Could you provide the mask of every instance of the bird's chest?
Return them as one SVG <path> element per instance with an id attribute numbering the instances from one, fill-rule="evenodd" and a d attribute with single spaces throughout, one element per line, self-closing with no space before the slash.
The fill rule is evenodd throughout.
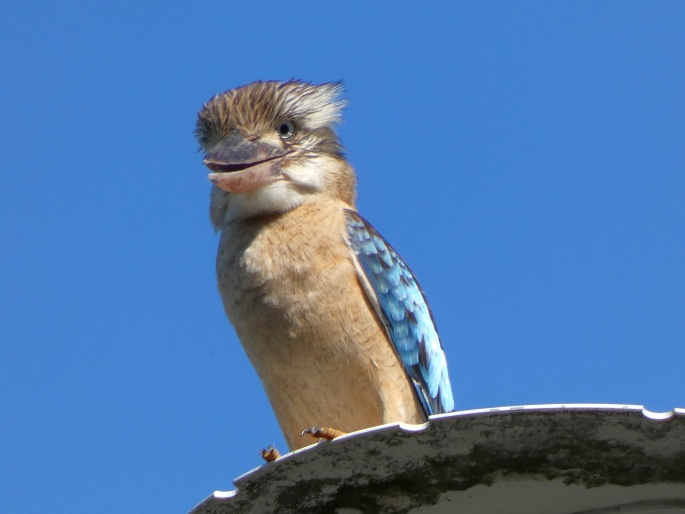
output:
<path id="1" fill-rule="evenodd" d="M 293 320 L 304 308 L 322 301 L 322 292 L 321 282 L 327 279 L 316 273 L 334 273 L 335 264 L 316 254 L 316 250 L 309 247 L 308 242 L 296 233 L 290 239 L 276 241 L 261 234 L 247 244 L 239 244 L 243 241 L 229 239 L 220 245 L 217 267 L 220 291 L 230 318 L 234 325 L 258 315 L 263 323 L 275 323 L 281 316 Z"/>
<path id="2" fill-rule="evenodd" d="M 335 332 L 344 329 L 345 303 L 357 291 L 358 286 L 350 252 L 344 240 L 344 220 L 331 213 L 321 218 L 324 213 L 316 212 L 317 216 L 304 212 L 297 216 L 285 216 L 267 223 L 246 224 L 228 228 L 222 235 L 217 258 L 217 271 L 219 287 L 227 314 L 249 355 L 257 356 L 267 349 L 272 355 L 281 351 L 293 352 L 304 346 L 311 350 L 311 345 L 321 341 L 341 338 Z"/>

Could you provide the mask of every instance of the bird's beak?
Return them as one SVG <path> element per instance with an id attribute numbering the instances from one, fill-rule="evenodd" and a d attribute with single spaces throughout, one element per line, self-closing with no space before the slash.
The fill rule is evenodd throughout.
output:
<path id="1" fill-rule="evenodd" d="M 288 153 L 283 147 L 273 145 L 263 141 L 250 141 L 237 132 L 233 132 L 214 147 L 208 151 L 202 163 L 214 172 L 207 176 L 216 186 L 225 191 L 232 193 L 243 193 L 253 191 L 271 183 L 285 179 L 280 170 L 282 160 Z"/>

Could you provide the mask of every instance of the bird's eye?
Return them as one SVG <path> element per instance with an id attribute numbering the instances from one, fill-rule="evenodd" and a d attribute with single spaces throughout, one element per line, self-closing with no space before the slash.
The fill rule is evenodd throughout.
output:
<path id="1" fill-rule="evenodd" d="M 277 129 L 280 137 L 283 139 L 288 139 L 292 137 L 294 133 L 294 126 L 292 122 L 288 121 L 283 121 L 285 122 L 280 123 Z"/>

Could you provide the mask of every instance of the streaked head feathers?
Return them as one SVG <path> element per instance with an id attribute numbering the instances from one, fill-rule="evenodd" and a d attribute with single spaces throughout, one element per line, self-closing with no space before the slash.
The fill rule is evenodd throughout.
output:
<path id="1" fill-rule="evenodd" d="M 298 122 L 302 128 L 313 130 L 331 127 L 341 120 L 341 112 L 347 101 L 338 97 L 345 91 L 341 82 L 326 83 L 319 85 L 293 80 L 288 82 L 260 81 L 218 94 L 208 101 L 199 113 L 196 132 L 199 141 L 203 147 L 211 146 L 214 138 L 224 136 L 234 127 L 252 130 L 268 130 L 281 120 L 292 120 Z"/>
<path id="2" fill-rule="evenodd" d="M 205 154 L 204 163 L 213 172 L 208 176 L 220 191 L 213 190 L 211 214 L 214 225 L 218 230 L 232 219 L 244 219 L 291 210 L 322 195 L 339 199 L 352 206 L 355 199 L 355 173 L 343 157 L 341 144 L 333 127 L 341 118 L 341 112 L 346 102 L 340 98 L 343 88 L 341 82 L 317 85 L 298 81 L 260 81 L 219 94 L 206 103 L 198 115 L 196 135 Z"/>

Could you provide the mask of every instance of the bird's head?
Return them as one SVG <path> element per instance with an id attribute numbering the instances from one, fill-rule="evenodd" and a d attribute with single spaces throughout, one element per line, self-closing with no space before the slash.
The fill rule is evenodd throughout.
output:
<path id="1" fill-rule="evenodd" d="M 209 178 L 214 184 L 210 211 L 214 227 L 219 229 L 228 221 L 288 211 L 306 203 L 328 195 L 353 205 L 355 193 L 355 175 L 342 154 L 342 147 L 332 125 L 339 121 L 344 101 L 339 99 L 342 89 L 340 82 L 315 85 L 298 81 L 281 82 L 269 81 L 254 83 L 231 90 L 213 97 L 198 114 L 196 136 L 205 155 L 203 162 L 211 171 Z"/>

